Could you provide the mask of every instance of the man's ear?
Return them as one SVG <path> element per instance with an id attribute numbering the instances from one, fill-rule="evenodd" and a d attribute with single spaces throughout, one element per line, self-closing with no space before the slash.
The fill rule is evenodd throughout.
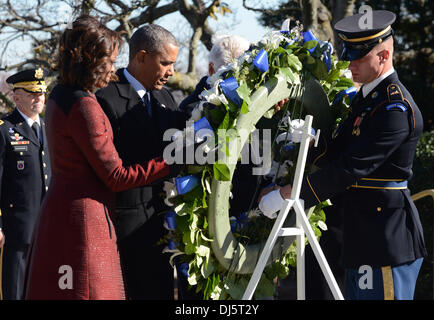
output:
<path id="1" fill-rule="evenodd" d="M 17 106 L 18 103 L 19 105 L 20 99 L 20 94 L 18 90 L 14 90 L 16 91 L 13 91 L 13 96 L 12 94 L 13 100 Z"/>
<path id="2" fill-rule="evenodd" d="M 149 53 L 145 50 L 139 50 L 136 55 L 137 62 L 142 63 L 145 61 L 146 57 L 148 54 Z"/>
<path id="3" fill-rule="evenodd" d="M 380 52 L 380 54 L 381 62 L 383 63 L 390 59 L 391 58 L 391 54 L 390 50 L 386 49 L 385 49 Z"/>

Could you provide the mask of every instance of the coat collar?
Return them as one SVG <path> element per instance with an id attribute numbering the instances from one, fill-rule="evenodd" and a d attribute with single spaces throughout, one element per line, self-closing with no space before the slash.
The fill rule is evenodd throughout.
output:
<path id="1" fill-rule="evenodd" d="M 33 143 L 38 146 L 40 146 L 40 142 L 38 138 L 33 131 L 29 126 L 16 107 L 13 112 L 11 114 L 9 118 L 9 120 L 13 126 L 13 129 L 20 134 L 28 139 Z M 43 135 L 43 141 L 46 141 L 44 126 L 44 123 L 41 118 L 41 127 Z"/>

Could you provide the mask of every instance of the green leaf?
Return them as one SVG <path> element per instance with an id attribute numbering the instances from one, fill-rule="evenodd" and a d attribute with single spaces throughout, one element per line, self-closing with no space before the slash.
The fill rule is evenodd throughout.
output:
<path id="1" fill-rule="evenodd" d="M 209 262 L 206 262 L 202 264 L 201 269 L 201 275 L 206 279 L 217 269 L 213 262 L 213 261 L 210 260 Z"/>
<path id="2" fill-rule="evenodd" d="M 312 40 L 305 42 L 303 45 L 303 47 L 307 49 L 308 50 L 309 50 L 316 47 L 318 44 L 318 42 L 314 40 Z"/>
<path id="3" fill-rule="evenodd" d="M 248 107 L 248 105 L 245 100 L 243 100 L 240 111 L 241 111 L 242 114 L 246 114 L 250 111 Z"/>
<path id="4" fill-rule="evenodd" d="M 236 90 L 241 99 L 242 99 L 248 104 L 252 103 L 251 102 L 250 95 L 251 95 L 251 91 L 248 86 L 246 82 L 243 82 Z"/>
<path id="5" fill-rule="evenodd" d="M 350 61 L 345 61 L 341 60 L 337 62 L 336 67 L 338 69 L 347 69 L 349 67 Z"/>
<path id="6" fill-rule="evenodd" d="M 288 65 L 297 71 L 301 71 L 302 69 L 302 64 L 299 59 L 298 57 L 293 54 L 291 54 L 287 56 L 288 61 Z"/>
<path id="7" fill-rule="evenodd" d="M 227 165 L 223 163 L 219 163 L 218 161 L 216 162 L 215 162 L 213 166 L 214 178 L 219 181 L 230 181 L 230 171 Z"/>
<path id="8" fill-rule="evenodd" d="M 292 69 L 288 67 L 289 68 L 280 68 L 280 70 L 279 70 L 282 75 L 284 75 L 284 76 L 289 83 L 294 83 L 295 79 L 294 73 L 293 73 Z"/>

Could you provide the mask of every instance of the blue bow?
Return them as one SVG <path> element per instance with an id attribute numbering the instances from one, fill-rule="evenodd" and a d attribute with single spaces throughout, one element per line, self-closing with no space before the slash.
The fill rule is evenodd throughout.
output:
<path id="1" fill-rule="evenodd" d="M 261 49 L 258 53 L 254 60 L 253 59 L 253 63 L 261 72 L 265 72 L 268 71 L 269 67 L 268 56 L 267 52 L 263 49 Z"/>
<path id="2" fill-rule="evenodd" d="M 229 77 L 231 78 L 226 79 L 219 84 L 222 91 L 225 96 L 233 102 L 237 104 L 239 106 L 241 106 L 242 102 L 242 100 L 239 96 L 236 90 L 239 86 L 235 78 L 233 77 Z"/>
<path id="3" fill-rule="evenodd" d="M 303 33 L 303 44 L 309 41 L 316 41 L 317 43 L 319 42 L 318 40 L 309 29 L 308 31 L 304 32 Z M 317 46 L 314 47 L 307 50 L 312 54 Z"/>
<path id="4" fill-rule="evenodd" d="M 178 272 L 182 274 L 183 275 L 188 278 L 189 274 L 188 275 L 189 268 L 189 264 L 186 262 L 180 264 L 178 264 L 177 267 Z"/>
<path id="5" fill-rule="evenodd" d="M 165 220 L 167 224 L 168 229 L 171 230 L 175 230 L 177 226 L 176 219 L 176 214 L 174 210 L 167 212 L 165 215 Z"/>
<path id="6" fill-rule="evenodd" d="M 169 250 L 173 250 L 177 248 L 178 244 L 178 243 L 175 242 L 173 238 L 169 238 L 168 242 L 168 246 L 167 246 Z"/>
<path id="7" fill-rule="evenodd" d="M 203 117 L 197 121 L 193 124 L 194 128 L 194 132 L 196 133 L 198 131 L 202 129 L 208 129 L 213 131 L 213 129 L 209 123 L 206 117 Z"/>
<path id="8" fill-rule="evenodd" d="M 200 179 L 197 177 L 193 175 L 187 175 L 189 176 L 179 177 L 175 178 L 175 183 L 177 191 L 179 195 L 187 193 L 194 189 L 194 188 L 200 184 Z"/>
<path id="9" fill-rule="evenodd" d="M 333 105 L 334 104 L 344 97 L 346 95 L 349 97 L 350 101 L 351 103 L 351 101 L 356 94 L 357 93 L 357 89 L 354 87 L 349 87 L 351 88 L 347 88 L 347 89 L 340 92 L 339 93 L 335 98 L 333 101 Z"/>
<path id="10" fill-rule="evenodd" d="M 244 212 L 237 216 L 231 223 L 231 231 L 233 232 L 240 229 L 245 226 L 248 226 L 249 222 L 249 219 L 246 213 Z"/>

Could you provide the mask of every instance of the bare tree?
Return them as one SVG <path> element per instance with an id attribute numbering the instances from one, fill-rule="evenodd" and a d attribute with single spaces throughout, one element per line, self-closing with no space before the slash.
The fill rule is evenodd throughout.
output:
<path id="1" fill-rule="evenodd" d="M 117 31 L 122 33 L 126 41 L 130 38 L 134 29 L 144 24 L 151 23 L 164 16 L 178 11 L 186 20 L 193 32 L 189 41 L 189 53 L 187 73 L 183 74 L 177 72 L 168 85 L 186 92 L 192 91 L 197 81 L 196 71 L 197 49 L 200 41 L 209 50 L 212 45 L 211 40 L 214 33 L 208 23 L 209 17 L 217 19 L 217 14 L 224 15 L 232 12 L 227 4 L 219 0 L 173 0 L 168 2 L 159 0 L 32 0 L 30 7 L 28 1 L 22 0 L 0 0 L 0 43 L 2 44 L 0 54 L 0 71 L 7 71 L 18 70 L 27 65 L 38 65 L 53 69 L 58 39 L 65 28 L 75 17 L 81 14 L 89 14 L 100 17 L 106 24 Z M 4 63 L 6 54 L 11 48 L 11 44 L 18 41 L 31 42 L 32 52 L 23 55 L 19 62 L 8 65 Z"/>

